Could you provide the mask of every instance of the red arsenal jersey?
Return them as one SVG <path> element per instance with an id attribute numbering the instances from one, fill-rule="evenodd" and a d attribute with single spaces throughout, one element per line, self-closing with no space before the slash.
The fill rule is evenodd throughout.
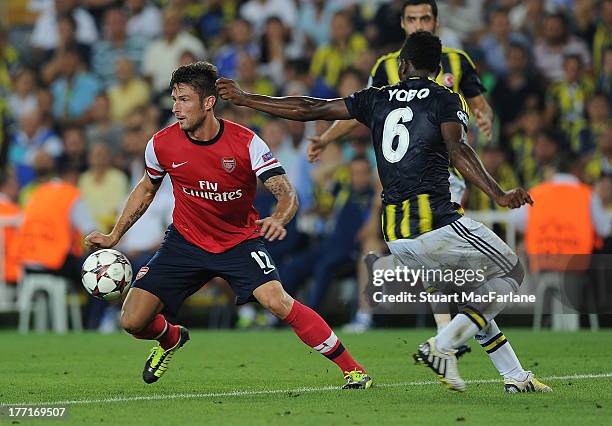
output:
<path id="1" fill-rule="evenodd" d="M 146 171 L 153 181 L 161 180 L 167 172 L 172 182 L 175 201 L 173 216 L 174 226 L 188 241 L 209 252 L 220 253 L 228 250 L 245 240 L 259 236 L 259 229 L 254 222 L 260 217 L 252 204 L 255 196 L 258 176 L 263 180 L 272 175 L 284 173 L 280 164 L 274 157 L 266 143 L 252 131 L 228 120 L 219 119 L 220 127 L 218 134 L 210 141 L 200 141 L 192 139 L 176 123 L 156 133 L 147 144 L 145 153 Z"/>

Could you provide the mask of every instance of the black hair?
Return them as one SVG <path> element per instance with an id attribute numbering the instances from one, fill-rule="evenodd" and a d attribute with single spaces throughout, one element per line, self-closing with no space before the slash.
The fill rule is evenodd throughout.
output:
<path id="1" fill-rule="evenodd" d="M 208 62 L 202 61 L 180 66 L 172 74 L 170 85 L 171 91 L 175 85 L 182 84 L 186 84 L 192 86 L 197 93 L 201 103 L 208 96 L 213 96 L 217 97 L 217 92 L 215 84 L 218 77 L 216 66 Z"/>
<path id="2" fill-rule="evenodd" d="M 418 31 L 408 36 L 400 52 L 400 59 L 411 63 L 416 70 L 426 70 L 434 73 L 438 68 L 440 63 L 441 53 L 442 48 L 440 39 L 436 36 L 426 31 Z"/>
<path id="3" fill-rule="evenodd" d="M 415 6 L 423 4 L 429 5 L 431 7 L 432 13 L 435 19 L 437 19 L 438 15 L 438 9 L 437 4 L 435 0 L 409 0 L 405 1 L 402 7 L 402 17 L 404 16 L 405 8 L 408 6 Z"/>

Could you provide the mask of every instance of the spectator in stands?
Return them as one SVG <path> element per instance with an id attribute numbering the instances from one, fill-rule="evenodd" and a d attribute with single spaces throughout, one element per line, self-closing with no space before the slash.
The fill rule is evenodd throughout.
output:
<path id="1" fill-rule="evenodd" d="M 572 150 L 578 153 L 580 149 L 579 142 L 579 133 L 584 117 L 587 99 L 591 96 L 594 91 L 594 85 L 592 81 L 585 73 L 584 65 L 580 56 L 575 54 L 564 56 L 563 63 L 563 78 L 549 86 L 546 97 L 546 112 L 545 117 L 546 121 L 549 125 L 554 124 L 558 126 L 565 132 L 566 136 L 570 141 Z"/>
<path id="2" fill-rule="evenodd" d="M 493 12 L 489 19 L 488 34 L 484 36 L 480 43 L 480 46 L 484 52 L 488 68 L 498 76 L 504 76 L 507 72 L 507 66 L 505 53 L 509 48 L 511 44 L 523 45 L 528 50 L 529 42 L 524 35 L 512 31 L 507 11 L 503 9 L 498 9 Z"/>
<path id="3" fill-rule="evenodd" d="M 280 88 L 284 82 L 284 69 L 287 59 L 299 57 L 302 53 L 300 44 L 293 35 L 291 29 L 285 27 L 280 19 L 276 17 L 270 17 L 266 23 L 265 30 L 261 37 L 260 46 L 260 64 L 259 68 L 262 74 L 268 78 L 275 84 L 276 88 Z"/>
<path id="4" fill-rule="evenodd" d="M 273 16 L 278 16 L 287 27 L 291 28 L 295 28 L 298 16 L 295 4 L 291 1 L 279 0 L 249 0 L 240 7 L 240 16 L 248 21 L 252 24 L 255 35 L 258 36 L 262 34 L 267 19 Z"/>
<path id="5" fill-rule="evenodd" d="M 312 44 L 316 47 L 330 42 L 330 28 L 333 15 L 342 7 L 338 2 L 332 2 L 321 0 L 313 0 L 306 2 L 302 2 L 296 29 L 300 37 L 306 37 L 308 42 Z M 393 25 L 397 27 L 397 18 L 401 13 L 401 8 L 393 17 Z M 402 40 L 405 37 L 402 31 Z"/>
<path id="6" fill-rule="evenodd" d="M 146 105 L 150 98 L 150 88 L 146 81 L 135 74 L 133 62 L 128 58 L 119 58 L 116 62 L 116 73 L 117 83 L 108 89 L 108 95 L 110 103 L 110 114 L 113 120 L 118 121 L 122 121 L 138 107 Z"/>
<path id="7" fill-rule="evenodd" d="M 13 93 L 9 96 L 8 101 L 9 106 L 16 119 L 20 119 L 24 114 L 36 109 L 38 103 L 36 94 L 37 90 L 36 75 L 32 69 L 21 69 L 15 77 Z"/>
<path id="8" fill-rule="evenodd" d="M 112 167 L 111 160 L 111 151 L 106 143 L 96 142 L 90 147 L 88 161 L 89 169 L 81 174 L 78 181 L 78 187 L 81 192 L 83 200 L 98 228 L 105 232 L 110 232 L 117 216 L 123 206 L 128 189 L 128 181 L 126 176 L 123 172 Z"/>
<path id="9" fill-rule="evenodd" d="M 529 191 L 534 201 L 533 206 L 524 206 L 513 213 L 519 230 L 525 232 L 526 249 L 529 259 L 529 269 L 534 275 L 535 286 L 552 286 L 560 292 L 567 314 L 563 316 L 553 316 L 553 329 L 574 331 L 579 328 L 579 316 L 575 313 L 582 307 L 585 272 L 590 263 L 590 256 L 595 246 L 595 236 L 606 237 L 610 234 L 610 222 L 607 217 L 600 198 L 589 186 L 582 184 L 577 176 L 580 172 L 578 163 L 568 156 L 562 155 L 559 160 L 553 176 Z"/>
<path id="10" fill-rule="evenodd" d="M 218 50 L 215 61 L 219 75 L 229 78 L 235 78 L 237 70 L 239 55 L 244 52 L 255 58 L 259 57 L 259 48 L 253 39 L 251 23 L 244 19 L 237 19 L 228 27 L 228 36 L 229 42 L 224 45 Z"/>
<path id="11" fill-rule="evenodd" d="M 581 56 L 581 61 L 584 67 L 589 68 L 591 61 L 589 51 L 584 41 L 571 34 L 566 17 L 562 12 L 547 15 L 544 21 L 542 37 L 536 42 L 534 53 L 537 68 L 549 81 L 554 82 L 561 80 L 563 77 L 563 58 L 567 55 L 573 54 Z"/>
<path id="12" fill-rule="evenodd" d="M 325 97 L 331 97 L 335 95 L 335 87 L 338 83 L 341 72 L 355 63 L 360 54 L 367 49 L 367 44 L 365 38 L 360 34 L 355 32 L 349 15 L 343 11 L 338 11 L 333 16 L 330 27 L 330 43 L 318 47 L 314 55 L 310 68 L 310 74 L 316 81 L 313 91 L 313 96 Z"/>
<path id="13" fill-rule="evenodd" d="M 542 127 L 542 115 L 538 109 L 526 109 L 521 114 L 517 120 L 517 128 L 510 138 L 510 147 L 511 149 L 509 157 L 517 172 L 521 186 L 529 188 L 529 182 L 522 180 L 529 176 L 533 176 L 536 166 L 536 162 L 533 156 L 533 147 Z"/>
<path id="14" fill-rule="evenodd" d="M 606 94 L 598 92 L 588 99 L 586 110 L 586 120 L 582 120 L 580 127 L 579 138 L 579 148 L 578 152 L 582 154 L 593 152 L 599 145 L 598 140 L 606 129 L 612 126 L 612 121 L 610 117 L 610 106 L 608 102 Z"/>
<path id="15" fill-rule="evenodd" d="M 543 105 L 543 86 L 537 75 L 531 72 L 529 65 L 529 52 L 526 46 L 516 43 L 511 43 L 506 53 L 507 74 L 497 80 L 491 93 L 491 97 L 496 116 L 498 117 L 501 129 L 501 141 L 503 148 L 507 147 L 510 136 L 516 132 L 520 126 L 519 116 L 527 109 L 540 109 Z"/>
<path id="16" fill-rule="evenodd" d="M 76 33 L 77 29 L 77 23 L 72 15 L 64 15 L 58 18 L 58 29 L 59 37 L 57 46 L 53 49 L 45 51 L 43 61 L 45 65 L 45 69 L 49 72 L 49 70 L 58 72 L 59 67 L 58 60 L 62 53 L 68 49 L 73 49 L 77 51 L 83 63 L 89 65 L 92 45 L 83 43 L 78 41 Z M 51 81 L 56 77 L 52 76 L 47 79 Z"/>
<path id="17" fill-rule="evenodd" d="M 598 144 L 596 150 L 587 157 L 589 161 L 586 167 L 586 176 L 589 182 L 595 182 L 605 176 L 612 177 L 612 126 L 606 126 L 598 140 Z"/>
<path id="18" fill-rule="evenodd" d="M 0 94 L 3 95 L 9 90 L 12 84 L 11 81 L 11 74 L 15 69 L 18 64 L 18 53 L 10 44 L 8 38 L 8 31 L 0 24 Z"/>
<path id="19" fill-rule="evenodd" d="M 3 240 L 4 265 L 3 269 L 4 275 L 0 280 L 8 284 L 14 285 L 19 282 L 21 275 L 21 267 L 17 255 L 16 238 L 16 233 L 17 225 L 3 225 L 1 232 L 3 233 Z M 19 186 L 15 174 L 9 169 L 0 174 L 0 219 L 5 220 L 15 219 L 20 216 L 21 210 L 16 203 L 19 190 Z"/>
<path id="20" fill-rule="evenodd" d="M 76 24 L 75 38 L 79 43 L 91 46 L 98 38 L 98 34 L 95 22 L 91 14 L 79 6 L 78 0 L 55 0 L 54 4 L 44 10 L 37 20 L 32 33 L 30 42 L 34 48 L 44 51 L 51 51 L 57 49 L 60 45 L 60 39 L 59 20 L 65 16 L 71 16 Z"/>
<path id="21" fill-rule="evenodd" d="M 272 96 L 275 94 L 275 88 L 270 82 L 270 81 L 262 77 L 257 70 L 257 62 L 255 58 L 244 52 L 238 55 L 237 80 L 240 85 L 250 92 L 256 93 L 260 93 L 265 95 Z"/>
<path id="22" fill-rule="evenodd" d="M 612 110 L 612 44 L 604 49 L 602 62 L 603 62 L 602 68 L 597 80 L 597 90 L 607 94 L 609 106 Z"/>
<path id="23" fill-rule="evenodd" d="M 61 68 L 59 77 L 51 84 L 51 90 L 54 98 L 53 111 L 54 118 L 61 124 L 86 124 L 89 120 L 88 112 L 94 102 L 95 97 L 100 90 L 100 84 L 98 80 L 94 75 L 83 68 L 78 52 L 71 49 L 65 51 L 61 56 Z"/>
<path id="24" fill-rule="evenodd" d="M 441 26 L 453 31 L 459 39 L 464 41 L 469 39 L 472 35 L 482 30 L 484 21 L 481 9 L 481 5 L 477 2 L 471 1 L 465 1 L 449 0 L 451 1 L 438 2 L 438 13 Z M 443 43 L 444 46 L 451 47 L 447 45 Z M 397 14 L 401 15 L 401 11 Z"/>
<path id="25" fill-rule="evenodd" d="M 120 147 L 123 131 L 123 127 L 121 123 L 113 120 L 110 114 L 110 104 L 109 99 L 106 93 L 99 93 L 97 96 L 91 111 L 92 123 L 85 128 L 87 146 L 91 146 L 95 142 L 101 142 L 105 144 L 114 152 L 118 151 Z"/>
<path id="26" fill-rule="evenodd" d="M 373 195 L 371 180 L 372 171 L 368 159 L 361 157 L 356 157 L 350 163 L 350 182 L 348 186 L 338 185 L 333 189 L 334 201 L 331 207 L 329 228 L 332 232 L 313 248 L 295 256 L 280 271 L 286 287 L 294 290 L 308 278 L 313 277 L 314 282 L 308 297 L 308 305 L 314 309 L 319 308 L 335 273 L 342 267 L 347 267 L 352 270 L 359 252 L 359 247 L 356 239 L 357 233 L 365 221 L 368 215 Z"/>
<path id="27" fill-rule="evenodd" d="M 148 40 L 154 40 L 161 34 L 162 28 L 162 18 L 160 10 L 148 0 L 127 0 L 126 2 L 128 10 L 127 33 L 131 36 L 139 36 L 147 39 Z"/>
<path id="28" fill-rule="evenodd" d="M 117 82 L 117 78 L 115 73 L 117 60 L 123 57 L 129 58 L 133 63 L 136 70 L 140 71 L 142 67 L 143 56 L 146 45 L 146 39 L 139 36 L 129 35 L 127 31 L 127 18 L 125 13 L 122 9 L 116 8 L 111 8 L 104 14 L 103 39 L 93 45 L 91 58 L 92 68 L 99 78 L 104 89 L 106 89 Z"/>
<path id="29" fill-rule="evenodd" d="M 531 188 L 540 183 L 550 178 L 556 169 L 558 158 L 564 144 L 564 138 L 562 133 L 553 128 L 546 128 L 539 131 L 534 142 L 532 155 L 535 164 L 533 168 L 520 170 L 521 174 L 521 180 L 527 188 Z"/>
<path id="30" fill-rule="evenodd" d="M 33 191 L 40 185 L 48 181 L 54 177 L 56 172 L 56 165 L 52 156 L 46 150 L 39 150 L 35 153 L 32 166 L 34 173 L 34 178 L 26 185 L 21 187 L 18 200 L 19 204 L 22 208 L 26 206 Z"/>
<path id="31" fill-rule="evenodd" d="M 612 46 L 612 0 L 604 0 L 599 3 L 599 10 L 593 10 L 591 14 L 587 15 L 590 20 L 590 25 L 584 30 L 584 36 L 591 48 L 593 63 L 593 70 L 596 76 L 601 73 L 604 65 L 604 52 Z"/>
<path id="32" fill-rule="evenodd" d="M 509 15 L 510 22 L 513 30 L 524 34 L 531 40 L 535 40 L 539 38 L 541 31 L 542 23 L 544 19 L 545 9 L 545 0 L 527 0 L 520 2 L 516 2 L 516 5 L 510 10 Z"/>
<path id="33" fill-rule="evenodd" d="M 63 145 L 61 140 L 53 130 L 45 126 L 41 121 L 41 115 L 37 108 L 21 116 L 19 129 L 14 138 L 10 146 L 9 157 L 10 162 L 16 173 L 16 176 L 20 186 L 24 186 L 31 182 L 35 176 L 35 172 L 33 167 L 36 154 L 39 150 L 44 150 L 54 159 L 59 158 L 63 151 Z"/>
<path id="34" fill-rule="evenodd" d="M 187 51 L 191 52 L 200 59 L 205 59 L 207 55 L 206 51 L 202 42 L 181 28 L 181 15 L 172 9 L 166 9 L 163 14 L 163 36 L 148 45 L 145 52 L 143 68 L 144 75 L 150 78 L 154 94 L 157 95 L 166 91 L 168 84 L 168 76 L 178 67 L 180 56 L 183 52 Z"/>
<path id="35" fill-rule="evenodd" d="M 62 132 L 62 137 L 64 144 L 64 151 L 62 155 L 58 160 L 58 164 L 61 168 L 79 171 L 80 174 L 87 169 L 87 144 L 83 128 L 79 126 L 66 126 Z"/>

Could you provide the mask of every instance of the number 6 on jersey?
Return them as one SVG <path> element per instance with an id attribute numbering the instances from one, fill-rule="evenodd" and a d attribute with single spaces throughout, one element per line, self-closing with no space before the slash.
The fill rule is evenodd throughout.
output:
<path id="1" fill-rule="evenodd" d="M 412 109 L 408 107 L 394 109 L 387 115 L 383 129 L 382 148 L 383 155 L 388 162 L 393 163 L 399 162 L 404 156 L 408 150 L 410 139 L 409 132 L 404 124 L 413 120 L 413 113 Z M 396 136 L 398 137 L 398 143 L 395 149 L 393 147 L 393 142 Z"/>

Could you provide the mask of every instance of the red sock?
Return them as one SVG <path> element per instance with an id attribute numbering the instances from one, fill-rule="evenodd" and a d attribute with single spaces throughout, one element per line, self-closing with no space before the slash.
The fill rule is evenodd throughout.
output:
<path id="1" fill-rule="evenodd" d="M 165 318 L 162 314 L 157 314 L 145 328 L 141 332 L 133 334 L 134 337 L 138 339 L 152 340 L 156 340 L 162 336 L 166 330 L 168 324 Z"/>
<path id="2" fill-rule="evenodd" d="M 166 350 L 173 347 L 178 341 L 180 337 L 180 330 L 178 326 L 168 323 L 168 328 L 166 332 L 158 339 L 161 347 Z"/>
<path id="3" fill-rule="evenodd" d="M 175 325 L 168 323 L 162 314 L 157 314 L 151 321 L 146 328 L 139 333 L 133 335 L 136 339 L 158 340 L 162 348 L 167 349 L 175 345 L 180 336 L 180 329 Z"/>
<path id="4" fill-rule="evenodd" d="M 313 348 L 339 366 L 343 373 L 349 371 L 356 369 L 365 373 L 365 371 L 352 357 L 323 318 L 310 308 L 295 300 L 289 315 L 283 320 L 292 327 L 297 336 L 307 345 Z"/>

